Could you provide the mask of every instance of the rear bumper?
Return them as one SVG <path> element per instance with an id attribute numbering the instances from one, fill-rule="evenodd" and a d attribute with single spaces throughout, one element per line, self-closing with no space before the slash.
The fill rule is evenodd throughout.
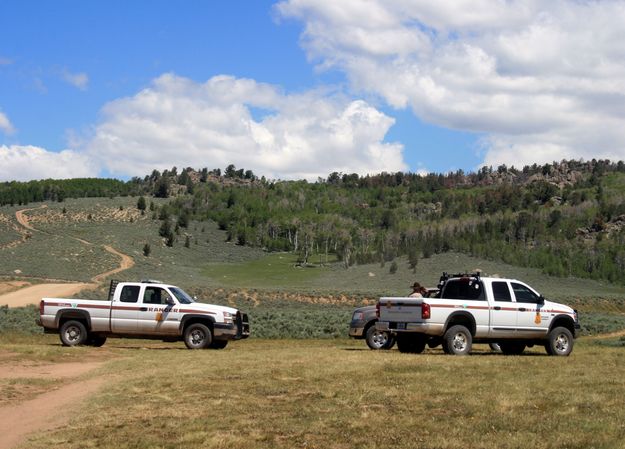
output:
<path id="1" fill-rule="evenodd" d="M 425 322 L 416 323 L 412 322 L 405 323 L 401 322 L 392 322 L 378 321 L 375 328 L 379 331 L 384 331 L 394 333 L 399 333 L 410 332 L 428 334 L 426 335 L 441 336 L 444 324 L 429 323 Z"/>

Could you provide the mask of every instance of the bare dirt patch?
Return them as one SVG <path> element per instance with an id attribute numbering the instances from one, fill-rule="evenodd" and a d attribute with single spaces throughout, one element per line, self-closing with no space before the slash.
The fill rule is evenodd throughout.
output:
<path id="1" fill-rule="evenodd" d="M 10 360 L 12 353 L 0 352 L 0 361 L 0 384 L 6 385 L 0 400 L 0 449 L 7 449 L 18 445 L 24 441 L 28 434 L 52 429 L 68 423 L 72 413 L 81 404 L 83 400 L 103 385 L 106 379 L 100 378 L 83 380 L 77 379 L 102 366 L 105 362 L 101 356 L 109 357 L 107 353 L 98 354 L 99 359 L 80 362 L 60 363 L 39 363 L 30 361 Z"/>
<path id="2" fill-rule="evenodd" d="M 17 405 L 12 405 L 0 408 L 0 448 L 9 449 L 23 442 L 28 434 L 56 428 L 68 422 L 73 412 L 85 398 L 96 391 L 104 384 L 105 380 L 100 378 L 83 381 L 72 382 L 56 390 L 45 393 Z"/>

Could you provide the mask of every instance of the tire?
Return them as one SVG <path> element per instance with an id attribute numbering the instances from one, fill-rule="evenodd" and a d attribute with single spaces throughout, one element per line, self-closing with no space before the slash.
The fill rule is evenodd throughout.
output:
<path id="1" fill-rule="evenodd" d="M 526 344 L 517 342 L 502 342 L 500 344 L 501 352 L 506 355 L 519 355 L 523 353 L 526 347 Z"/>
<path id="2" fill-rule="evenodd" d="M 466 355 L 470 353 L 472 348 L 472 336 L 468 328 L 462 325 L 454 325 L 445 332 L 443 339 L 443 349 L 445 353 L 453 355 Z"/>
<path id="3" fill-rule="evenodd" d="M 366 343 L 369 348 L 373 350 L 390 349 L 389 345 L 389 341 L 393 338 L 388 332 L 382 331 L 378 331 L 375 326 L 375 324 L 369 326 L 365 334 Z M 391 347 L 394 342 L 395 341 L 391 341 Z"/>
<path id="4" fill-rule="evenodd" d="M 107 337 L 103 335 L 92 335 L 88 337 L 87 342 L 86 344 L 92 346 L 96 347 L 100 347 L 104 345 L 107 340 Z"/>
<path id="5" fill-rule="evenodd" d="M 548 334 L 548 341 L 546 345 L 547 354 L 555 356 L 568 356 L 572 351 L 574 343 L 574 338 L 572 333 L 565 327 L 556 327 Z"/>
<path id="6" fill-rule="evenodd" d="M 400 352 L 405 353 L 411 353 L 418 354 L 423 352 L 425 348 L 426 344 L 426 339 L 424 336 L 417 334 L 397 334 L 397 345 Z"/>
<path id="7" fill-rule="evenodd" d="M 87 332 L 86 328 L 82 322 L 73 320 L 64 322 L 59 331 L 60 339 L 63 345 L 71 347 L 84 344 L 87 339 Z"/>
<path id="8" fill-rule="evenodd" d="M 220 349 L 224 349 L 227 345 L 228 344 L 228 340 L 213 340 L 211 344 L 209 346 L 210 349 L 215 349 L 219 350 Z"/>
<path id="9" fill-rule="evenodd" d="M 381 349 L 385 350 L 389 350 L 392 349 L 395 345 L 396 341 L 396 337 L 392 334 L 390 334 L 386 345 Z"/>
<path id="10" fill-rule="evenodd" d="M 492 351 L 497 353 L 501 353 L 502 352 L 500 344 L 495 342 L 496 343 L 489 343 L 489 346 Z"/>
<path id="11" fill-rule="evenodd" d="M 205 325 L 201 323 L 193 323 L 186 327 L 184 334 L 184 342 L 188 349 L 204 349 L 210 346 L 212 342 L 212 334 L 210 329 Z"/>

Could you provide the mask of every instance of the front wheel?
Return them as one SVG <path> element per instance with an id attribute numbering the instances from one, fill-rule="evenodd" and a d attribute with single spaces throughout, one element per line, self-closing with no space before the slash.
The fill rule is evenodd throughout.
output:
<path id="1" fill-rule="evenodd" d="M 472 348 L 472 336 L 468 328 L 462 325 L 455 325 L 447 330 L 443 338 L 443 349 L 445 353 L 455 355 L 464 355 L 469 354 Z"/>
<path id="2" fill-rule="evenodd" d="M 556 327 L 549 333 L 546 348 L 548 354 L 556 356 L 568 356 L 571 352 L 573 348 L 574 340 L 572 333 L 566 327 Z"/>
<path id="3" fill-rule="evenodd" d="M 87 331 L 83 323 L 73 320 L 69 320 L 64 323 L 61 327 L 59 333 L 61 342 L 65 346 L 75 346 L 83 344 L 87 339 Z"/>
<path id="4" fill-rule="evenodd" d="M 206 348 L 210 346 L 212 342 L 212 334 L 210 329 L 205 325 L 201 323 L 193 323 L 186 328 L 184 334 L 184 342 L 188 349 L 202 349 Z"/>
<path id="5" fill-rule="evenodd" d="M 392 336 L 388 332 L 382 331 L 377 330 L 374 323 L 367 330 L 365 335 L 366 343 L 369 348 L 373 350 L 386 349 L 390 349 L 394 343 Z"/>

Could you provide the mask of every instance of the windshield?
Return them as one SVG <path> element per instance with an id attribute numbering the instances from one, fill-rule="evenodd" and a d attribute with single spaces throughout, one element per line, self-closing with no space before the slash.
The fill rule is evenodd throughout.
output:
<path id="1" fill-rule="evenodd" d="M 196 301 L 181 289 L 176 287 L 171 287 L 170 289 L 173 294 L 177 299 L 179 303 L 184 304 L 190 304 Z"/>

